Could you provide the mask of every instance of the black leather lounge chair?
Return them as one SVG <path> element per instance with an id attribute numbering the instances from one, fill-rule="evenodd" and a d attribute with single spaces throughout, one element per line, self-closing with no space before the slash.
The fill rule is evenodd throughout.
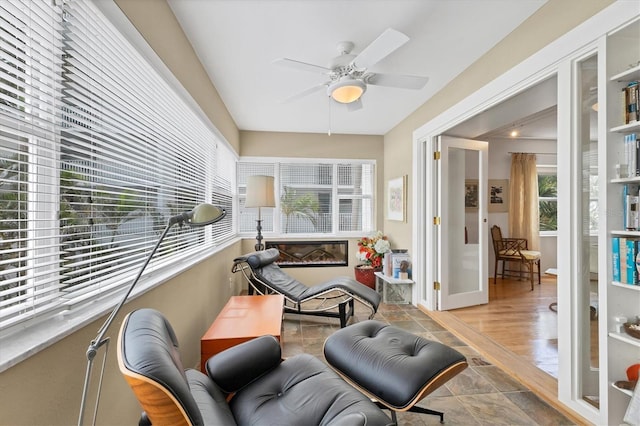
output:
<path id="1" fill-rule="evenodd" d="M 124 320 L 119 333 L 117 351 L 119 368 L 145 411 L 139 425 L 246 425 L 263 424 L 294 425 L 371 426 L 396 424 L 396 411 L 413 411 L 439 415 L 442 423 L 443 413 L 415 406 L 418 401 L 468 366 L 465 357 L 450 347 L 373 320 L 365 321 L 338 330 L 325 341 L 324 350 L 325 357 L 334 370 L 314 356 L 302 354 L 282 360 L 280 344 L 273 336 L 263 336 L 235 346 L 212 357 L 206 363 L 206 375 L 194 369 L 184 369 L 180 357 L 177 338 L 170 324 L 160 312 L 152 309 L 140 309 L 129 314 Z M 391 419 L 383 410 L 391 409 Z"/>
<path id="2" fill-rule="evenodd" d="M 285 298 L 285 312 L 339 318 L 341 327 L 345 327 L 350 317 L 354 316 L 354 301 L 356 300 L 371 310 L 368 319 L 372 319 L 377 311 L 381 298 L 379 293 L 349 277 L 338 277 L 323 283 L 313 286 L 308 286 L 298 281 L 284 272 L 275 262 L 279 256 L 279 252 L 275 247 L 264 251 L 253 252 L 234 259 L 233 272 L 242 272 L 249 284 L 249 295 L 255 292 L 259 294 L 282 294 Z"/>
<path id="3" fill-rule="evenodd" d="M 392 421 L 377 405 L 342 379 L 319 359 L 308 354 L 301 354 L 282 361 L 279 342 L 273 336 L 263 336 L 231 348 L 212 357 L 206 364 L 207 375 L 193 369 L 184 369 L 180 358 L 177 339 L 171 326 L 160 312 L 150 309 L 142 309 L 130 313 L 123 322 L 118 340 L 118 361 L 120 369 L 136 396 L 144 411 L 140 424 L 167 425 L 252 425 L 256 424 L 353 426 L 362 425 L 391 425 Z"/>

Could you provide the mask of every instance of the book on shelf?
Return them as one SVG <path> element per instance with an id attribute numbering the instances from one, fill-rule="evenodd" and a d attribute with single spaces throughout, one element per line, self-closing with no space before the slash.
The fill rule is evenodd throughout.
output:
<path id="1" fill-rule="evenodd" d="M 619 248 L 620 252 L 619 256 L 620 260 L 620 283 L 627 283 L 627 270 L 626 266 L 627 248 L 626 237 L 619 237 Z"/>
<path id="2" fill-rule="evenodd" d="M 639 285 L 640 287 L 640 240 L 636 240 L 636 247 L 635 256 L 633 262 L 634 262 L 634 266 L 635 278 L 632 284 L 635 285 Z"/>
<path id="3" fill-rule="evenodd" d="M 634 172 L 635 172 L 634 176 L 640 176 L 640 138 L 636 137 L 636 133 L 631 133 L 633 134 L 626 135 L 629 137 L 630 143 L 634 145 L 635 147 L 635 168 Z"/>
<path id="4" fill-rule="evenodd" d="M 621 282 L 620 267 L 621 266 L 620 261 L 620 237 L 612 237 L 612 269 L 613 281 L 617 282 Z"/>
<path id="5" fill-rule="evenodd" d="M 392 262 L 394 255 L 398 254 L 398 252 L 396 251 L 391 251 L 386 253 L 385 252 L 383 259 L 383 269 L 382 271 L 385 276 L 389 276 L 390 278 L 393 274 L 392 267 Z"/>
<path id="6" fill-rule="evenodd" d="M 623 219 L 623 225 L 625 230 L 638 230 L 640 227 L 640 190 L 637 184 L 625 184 L 622 189 Z"/>
<path id="7" fill-rule="evenodd" d="M 640 137 L 635 133 L 624 135 L 624 163 L 627 169 L 621 170 L 622 177 L 633 177 L 640 176 Z"/>
<path id="8" fill-rule="evenodd" d="M 640 140 L 635 133 L 631 133 L 624 136 L 624 142 L 625 162 L 627 165 L 627 177 L 633 177 L 640 176 Z"/>
<path id="9" fill-rule="evenodd" d="M 636 285 L 640 285 L 640 238 L 630 237 L 614 237 L 612 240 L 612 277 L 614 282 L 618 282 L 623 284 Z"/>
<path id="10" fill-rule="evenodd" d="M 640 121 L 640 95 L 639 91 L 640 85 L 638 81 L 631 81 L 627 86 L 622 89 L 623 95 L 623 110 L 624 112 L 623 123 L 628 124 Z"/>
<path id="11" fill-rule="evenodd" d="M 628 153 L 628 159 L 627 163 L 628 167 L 628 177 L 636 177 L 636 169 L 637 163 L 636 158 L 637 160 L 635 141 L 633 141 L 625 135 L 625 143 L 626 149 Z"/>
<path id="12" fill-rule="evenodd" d="M 388 252 L 383 255 L 382 266 L 382 273 L 386 276 L 390 276 L 391 274 L 391 262 L 392 252 Z"/>
<path id="13" fill-rule="evenodd" d="M 626 215 L 627 221 L 625 225 L 625 230 L 637 230 L 640 223 L 639 220 L 639 207 L 640 199 L 638 195 L 627 195 L 626 204 Z"/>
<path id="14" fill-rule="evenodd" d="M 638 273 L 636 267 L 636 258 L 638 251 L 638 239 L 628 238 L 626 241 L 627 246 L 625 263 L 626 267 L 626 284 L 634 284 L 634 285 L 638 283 Z"/>

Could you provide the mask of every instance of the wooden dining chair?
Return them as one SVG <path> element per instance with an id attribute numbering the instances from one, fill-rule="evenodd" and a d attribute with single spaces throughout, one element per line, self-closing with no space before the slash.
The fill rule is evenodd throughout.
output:
<path id="1" fill-rule="evenodd" d="M 521 238 L 503 238 L 500 227 L 496 225 L 492 225 L 491 232 L 495 254 L 494 277 L 494 285 L 497 280 L 499 261 L 502 261 L 502 268 L 501 277 L 517 277 L 523 280 L 523 273 L 528 273 L 531 285 L 532 292 L 534 288 L 534 267 L 537 266 L 538 284 L 540 285 L 541 281 L 540 272 L 540 260 L 541 254 L 539 251 L 529 250 L 527 239 Z M 519 264 L 519 269 L 509 269 L 509 262 Z M 526 271 L 521 267 L 526 266 Z"/>

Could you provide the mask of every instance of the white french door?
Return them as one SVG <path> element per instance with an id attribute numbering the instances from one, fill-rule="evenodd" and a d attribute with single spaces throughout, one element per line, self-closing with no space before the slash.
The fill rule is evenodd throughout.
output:
<path id="1" fill-rule="evenodd" d="M 440 136 L 437 141 L 440 158 L 434 168 L 436 187 L 436 208 L 437 216 L 434 221 L 436 244 L 433 263 L 436 267 L 436 278 L 440 285 L 436 290 L 437 310 L 445 310 L 488 303 L 487 253 L 488 247 L 487 198 L 488 142 Z"/>

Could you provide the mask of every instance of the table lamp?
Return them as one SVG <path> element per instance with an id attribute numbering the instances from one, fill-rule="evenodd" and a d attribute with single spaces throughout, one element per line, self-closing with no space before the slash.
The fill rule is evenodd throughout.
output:
<path id="1" fill-rule="evenodd" d="M 264 250 L 265 246 L 262 243 L 261 208 L 266 207 L 275 207 L 274 186 L 274 180 L 273 176 L 254 175 L 248 177 L 247 183 L 245 205 L 246 208 L 258 208 L 257 231 L 255 250 L 258 251 Z"/>
<path id="2" fill-rule="evenodd" d="M 104 337 L 107 331 L 139 280 L 143 272 L 165 237 L 172 226 L 176 224 L 198 227 L 205 226 L 217 222 L 223 218 L 226 214 L 225 210 L 214 206 L 210 204 L 203 203 L 195 207 L 192 211 L 183 213 L 170 218 L 163 232 L 144 262 L 137 275 L 123 297 L 113 310 L 105 322 L 100 328 L 97 335 L 90 343 L 86 352 L 87 361 L 87 365 L 78 422 L 79 426 L 83 426 L 85 407 L 93 363 L 93 361 L 99 349 L 106 344 L 108 348 L 109 337 Z M 93 424 L 95 424 L 100 396 L 100 393 L 107 355 L 108 351 L 105 351 L 102 366 L 94 410 Z"/>

